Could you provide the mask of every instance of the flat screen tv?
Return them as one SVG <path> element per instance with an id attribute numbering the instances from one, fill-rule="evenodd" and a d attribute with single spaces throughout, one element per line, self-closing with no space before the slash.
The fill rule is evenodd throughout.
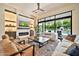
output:
<path id="1" fill-rule="evenodd" d="M 27 21 L 19 21 L 19 26 L 22 27 L 29 27 L 29 25 Z"/>

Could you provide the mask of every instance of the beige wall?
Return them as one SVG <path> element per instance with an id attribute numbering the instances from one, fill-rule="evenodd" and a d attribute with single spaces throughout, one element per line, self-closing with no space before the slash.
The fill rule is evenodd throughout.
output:
<path id="1" fill-rule="evenodd" d="M 78 36 L 79 34 L 79 9 L 77 9 L 72 12 L 73 13 L 72 18 L 72 29 L 73 33 L 77 34 Z"/>
<path id="2" fill-rule="evenodd" d="M 3 10 L 2 6 L 0 6 L 0 39 L 1 41 L 1 36 L 5 33 L 4 30 L 5 30 L 4 25 L 4 19 L 3 21 L 4 17 L 3 18 L 4 14 L 4 8 Z"/>
<path id="3" fill-rule="evenodd" d="M 18 14 L 26 15 L 26 12 L 21 9 L 23 8 L 17 8 L 16 10 L 16 8 L 6 4 L 2 4 L 4 8 L 5 9 L 15 12 Z"/>
<path id="4" fill-rule="evenodd" d="M 79 35 L 79 4 L 65 4 L 65 5 L 52 9 L 46 13 L 42 14 L 43 15 L 40 14 L 38 18 L 38 19 L 48 16 L 57 14 L 68 11 L 72 10 L 72 30 L 73 34 L 75 34 Z"/>

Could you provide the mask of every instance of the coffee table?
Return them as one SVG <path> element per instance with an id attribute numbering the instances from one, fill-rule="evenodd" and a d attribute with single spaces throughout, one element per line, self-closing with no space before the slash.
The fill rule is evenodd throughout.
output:
<path id="1" fill-rule="evenodd" d="M 36 40 L 32 40 L 35 42 L 39 44 L 39 48 L 40 48 L 45 45 L 49 43 L 47 42 L 51 39 L 43 37 L 40 37 Z"/>

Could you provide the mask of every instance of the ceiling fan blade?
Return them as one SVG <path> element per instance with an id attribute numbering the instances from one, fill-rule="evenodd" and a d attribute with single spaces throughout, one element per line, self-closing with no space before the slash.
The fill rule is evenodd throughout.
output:
<path id="1" fill-rule="evenodd" d="M 38 10 L 38 9 L 34 10 L 32 11 L 35 12 Z"/>
<path id="2" fill-rule="evenodd" d="M 37 10 L 32 11 L 35 12 Z"/>
<path id="3" fill-rule="evenodd" d="M 39 11 L 40 7 L 40 3 L 37 3 L 38 8 L 37 8 Z"/>
<path id="4" fill-rule="evenodd" d="M 37 13 L 36 11 L 38 10 L 35 10 L 32 12 Z"/>
<path id="5" fill-rule="evenodd" d="M 41 11 L 44 12 L 46 11 L 40 8 L 40 3 L 37 3 L 37 9 L 33 11 L 33 12 L 37 13 Z"/>
<path id="6" fill-rule="evenodd" d="M 43 11 L 44 11 L 46 10 L 40 9 L 38 10 Z"/>

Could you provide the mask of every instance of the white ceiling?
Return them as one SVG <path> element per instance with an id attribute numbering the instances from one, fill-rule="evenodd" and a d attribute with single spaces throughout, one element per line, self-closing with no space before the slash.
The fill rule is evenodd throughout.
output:
<path id="1" fill-rule="evenodd" d="M 32 11 L 37 9 L 37 4 L 35 3 L 7 3 L 7 5 L 9 5 L 17 9 L 18 9 L 18 8 L 22 10 L 28 15 L 38 15 L 40 13 L 37 13 L 37 14 Z M 48 11 L 52 8 L 55 9 L 53 8 L 63 5 L 60 3 L 40 3 L 40 8 L 41 8 L 47 12 Z M 44 12 L 39 12 L 42 13 Z"/>

